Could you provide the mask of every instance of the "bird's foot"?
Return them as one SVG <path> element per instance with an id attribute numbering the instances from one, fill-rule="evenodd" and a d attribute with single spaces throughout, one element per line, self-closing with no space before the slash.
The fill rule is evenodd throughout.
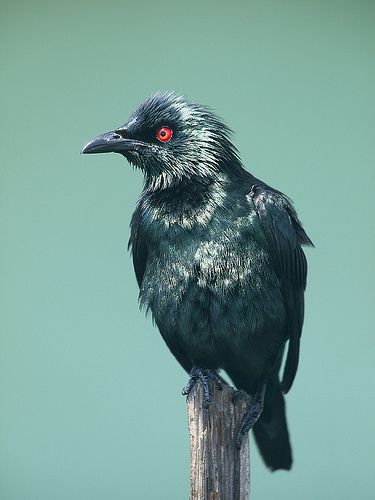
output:
<path id="1" fill-rule="evenodd" d="M 204 393 L 204 405 L 207 409 L 211 400 L 211 391 L 209 385 L 210 380 L 214 382 L 217 389 L 222 390 L 223 384 L 222 380 L 217 373 L 213 370 L 203 368 L 199 366 L 195 365 L 190 372 L 190 377 L 188 383 L 185 387 L 182 392 L 183 395 L 188 395 L 198 381 L 202 384 Z"/>
<path id="2" fill-rule="evenodd" d="M 235 443 L 238 449 L 241 447 L 243 437 L 255 424 L 259 418 L 263 411 L 265 391 L 266 386 L 264 385 L 261 390 L 257 392 L 251 400 L 242 419 L 240 426 L 235 438 Z"/>
<path id="3" fill-rule="evenodd" d="M 232 402 L 234 404 L 241 400 L 245 400 L 247 403 L 252 400 L 251 396 L 243 390 L 239 390 L 233 389 Z"/>

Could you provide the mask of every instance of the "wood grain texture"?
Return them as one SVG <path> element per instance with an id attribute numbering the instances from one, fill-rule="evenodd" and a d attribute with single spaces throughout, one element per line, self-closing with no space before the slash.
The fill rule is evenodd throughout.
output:
<path id="1" fill-rule="evenodd" d="M 248 500 L 250 491 L 250 469 L 249 438 L 245 436 L 240 450 L 235 447 L 235 434 L 238 429 L 248 401 L 246 397 L 233 397 L 235 393 L 231 387 L 225 385 L 221 392 L 211 383 L 212 399 L 209 408 L 204 408 L 203 388 L 197 383 L 188 396 L 188 421 L 190 436 L 190 473 L 190 500 Z"/>

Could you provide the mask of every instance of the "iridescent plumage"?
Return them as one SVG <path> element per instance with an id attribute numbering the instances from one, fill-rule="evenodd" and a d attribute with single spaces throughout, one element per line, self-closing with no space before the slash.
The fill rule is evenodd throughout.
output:
<path id="1" fill-rule="evenodd" d="M 254 427 L 255 437 L 266 463 L 271 469 L 290 468 L 292 462 L 282 394 L 290 389 L 297 371 L 303 317 L 307 264 L 301 245 L 311 244 L 299 221 L 290 201 L 286 196 L 257 179 L 243 168 L 237 151 L 230 140 L 230 130 L 209 110 L 173 93 L 159 93 L 146 100 L 122 127 L 96 139 L 86 146 L 84 153 L 108 151 L 120 152 L 135 166 L 143 171 L 145 180 L 144 187 L 131 222 L 130 244 L 136 274 L 140 289 L 140 304 L 150 311 L 166 343 L 181 365 L 189 372 L 195 365 L 212 370 L 224 369 L 237 387 L 253 395 L 262 393 L 262 387 L 266 387 L 263 413 Z M 161 127 L 169 127 L 173 132 L 171 139 L 164 143 L 157 140 L 156 131 Z M 288 341 L 288 352 L 282 382 L 278 374 L 284 349 Z"/>

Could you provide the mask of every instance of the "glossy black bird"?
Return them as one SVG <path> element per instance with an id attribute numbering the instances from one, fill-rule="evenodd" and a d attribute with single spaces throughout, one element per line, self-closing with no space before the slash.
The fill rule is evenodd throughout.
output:
<path id="1" fill-rule="evenodd" d="M 237 151 L 230 140 L 230 131 L 210 110 L 173 93 L 159 93 L 150 97 L 135 111 L 126 124 L 111 132 L 99 136 L 85 146 L 82 153 L 118 152 L 144 173 L 144 186 L 132 218 L 130 243 L 136 276 L 140 289 L 140 303 L 151 312 L 163 338 L 171 351 L 190 376 L 185 393 L 199 380 L 204 385 L 207 402 L 211 399 L 207 381 L 211 378 L 220 386 L 221 380 L 215 371 L 223 368 L 237 387 L 253 396 L 237 436 L 238 446 L 242 437 L 253 425 L 256 441 L 267 466 L 273 469 L 291 469 L 292 458 L 285 413 L 283 392 L 288 392 L 296 375 L 303 318 L 307 265 L 301 245 L 312 245 L 302 226 L 290 200 L 284 195 L 253 176 L 243 168 Z M 284 349 L 287 343 L 288 347 L 282 382 L 279 373 Z"/>

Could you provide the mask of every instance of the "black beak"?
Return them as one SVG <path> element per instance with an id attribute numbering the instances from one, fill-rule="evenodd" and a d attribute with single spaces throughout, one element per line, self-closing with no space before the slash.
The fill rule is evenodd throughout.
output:
<path id="1" fill-rule="evenodd" d="M 121 135 L 114 131 L 112 131 L 98 136 L 85 145 L 81 152 L 83 154 L 103 153 L 108 152 L 112 152 L 123 153 L 136 149 L 136 148 L 139 143 L 140 142 L 125 138 Z"/>

